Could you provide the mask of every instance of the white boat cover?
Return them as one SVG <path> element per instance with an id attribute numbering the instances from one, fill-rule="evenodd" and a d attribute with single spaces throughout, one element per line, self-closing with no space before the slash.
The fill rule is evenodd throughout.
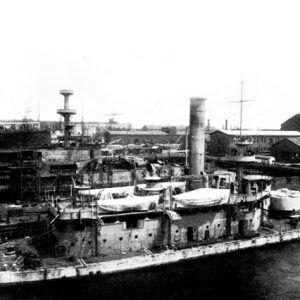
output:
<path id="1" fill-rule="evenodd" d="M 185 181 L 181 181 L 177 182 L 176 181 L 172 182 L 160 182 L 155 185 L 157 190 L 157 188 L 165 189 L 171 186 L 172 186 L 173 189 L 177 187 L 184 189 L 185 189 L 186 182 Z M 140 189 L 147 189 L 147 184 L 145 183 L 141 184 L 139 184 L 136 186 Z"/>
<path id="2" fill-rule="evenodd" d="M 135 186 L 133 185 L 129 185 L 131 186 L 125 186 L 109 188 L 95 189 L 83 190 L 79 190 L 78 193 L 81 196 L 92 197 L 96 198 L 100 200 L 104 200 L 125 198 L 129 195 L 134 195 Z M 154 188 L 147 188 L 147 187 L 146 183 L 137 185 L 139 189 L 147 191 L 152 191 L 150 190 L 156 191 L 161 189 L 165 189 L 171 186 L 172 186 L 173 189 L 177 187 L 182 188 L 180 189 L 185 190 L 185 181 L 183 182 L 162 182 L 158 184 L 159 185 Z"/>
<path id="3" fill-rule="evenodd" d="M 230 194 L 230 189 L 221 189 L 205 188 L 201 188 L 199 189 L 184 193 L 174 196 L 175 202 L 176 200 L 177 207 L 185 208 L 189 208 L 206 207 L 224 204 L 228 203 L 228 201 Z"/>
<path id="4" fill-rule="evenodd" d="M 283 188 L 275 191 L 271 191 L 271 197 L 276 197 L 281 198 L 285 197 L 296 198 L 300 198 L 300 192 L 296 190 L 290 190 L 286 188 Z"/>
<path id="5" fill-rule="evenodd" d="M 96 197 L 100 200 L 111 199 L 120 198 L 124 198 L 128 195 L 132 195 L 134 194 L 135 186 L 125 186 L 123 187 L 103 188 L 99 189 L 95 189 L 79 190 L 78 193 L 79 195 L 84 196 Z M 178 187 L 184 190 L 185 188 L 185 182 L 161 182 L 152 190 L 156 190 L 155 191 L 160 188 L 165 189 L 169 187 L 170 185 L 173 189 L 177 187 Z M 150 191 L 151 189 L 147 189 L 147 185 L 145 184 L 139 184 L 137 187 L 138 189 Z"/>
<path id="6" fill-rule="evenodd" d="M 159 195 L 143 196 L 128 195 L 126 198 L 116 199 L 97 200 L 97 204 L 99 209 L 99 213 L 123 212 L 140 211 L 146 211 L 152 209 L 153 209 L 157 206 L 159 199 Z"/>
<path id="7" fill-rule="evenodd" d="M 123 187 L 118 187 L 108 188 L 96 189 L 82 190 L 78 191 L 78 194 L 82 196 L 87 196 L 96 197 L 100 199 L 113 199 L 113 195 L 111 194 L 133 194 L 134 192 L 134 186 L 125 186 Z"/>

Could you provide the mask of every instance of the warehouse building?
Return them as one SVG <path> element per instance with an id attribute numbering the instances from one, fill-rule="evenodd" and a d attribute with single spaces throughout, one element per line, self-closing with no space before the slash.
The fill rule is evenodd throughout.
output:
<path id="1" fill-rule="evenodd" d="M 278 142 L 272 145 L 271 150 L 272 156 L 274 156 L 276 160 L 276 161 L 280 162 L 291 163 L 300 163 L 300 137 L 296 137 L 294 138 L 285 138 Z"/>
<path id="2" fill-rule="evenodd" d="M 272 145 L 280 141 L 285 138 L 289 138 L 300 137 L 300 132 L 298 131 L 265 130 L 257 131 L 246 130 L 242 130 L 242 139 L 247 140 L 250 144 L 247 149 L 249 151 L 255 154 L 260 153 L 270 153 Z M 227 152 L 229 146 L 239 140 L 240 136 L 240 130 L 216 130 L 210 134 L 210 143 L 209 150 L 211 155 L 216 156 L 224 156 Z"/>
<path id="3" fill-rule="evenodd" d="M 166 132 L 158 130 L 132 130 L 128 131 L 126 130 L 123 130 L 119 131 L 106 131 L 109 133 L 105 136 L 109 137 L 109 141 L 105 141 L 108 142 L 117 141 L 118 143 L 127 144 L 139 144 L 148 143 L 152 144 L 157 143 L 178 143 L 179 139 L 180 141 L 182 137 L 180 134 L 167 134 Z"/>

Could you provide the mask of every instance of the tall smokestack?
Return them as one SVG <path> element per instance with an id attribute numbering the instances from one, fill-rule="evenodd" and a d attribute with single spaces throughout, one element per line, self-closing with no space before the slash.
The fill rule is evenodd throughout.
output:
<path id="1" fill-rule="evenodd" d="M 228 119 L 225 119 L 225 130 L 228 130 Z"/>
<path id="2" fill-rule="evenodd" d="M 204 171 L 204 165 L 205 143 L 205 104 L 206 98 L 194 97 L 190 99 L 190 122 L 189 145 L 189 169 L 190 175 L 200 175 L 200 171 Z"/>

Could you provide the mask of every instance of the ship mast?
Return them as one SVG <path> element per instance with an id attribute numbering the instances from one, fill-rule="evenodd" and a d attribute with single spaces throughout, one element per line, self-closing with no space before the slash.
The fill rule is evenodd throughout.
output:
<path id="1" fill-rule="evenodd" d="M 82 99 L 82 110 L 81 125 L 81 134 L 83 138 L 85 133 L 84 130 L 84 104 Z"/>
<path id="2" fill-rule="evenodd" d="M 241 80 L 241 93 L 240 108 L 240 140 L 242 137 L 242 125 L 243 109 L 243 104 L 244 100 L 243 99 L 243 80 Z"/>
<path id="3" fill-rule="evenodd" d="M 255 101 L 257 100 L 244 100 L 243 98 L 243 94 L 244 82 L 242 78 L 241 83 L 241 96 L 240 100 L 236 101 L 229 101 L 232 103 L 240 103 L 240 140 L 242 140 L 242 133 L 243 117 L 243 104 L 246 102 L 250 102 Z"/>

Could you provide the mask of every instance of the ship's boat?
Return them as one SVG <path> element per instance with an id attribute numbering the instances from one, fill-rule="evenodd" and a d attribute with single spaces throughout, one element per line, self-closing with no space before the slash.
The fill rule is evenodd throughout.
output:
<path id="1" fill-rule="evenodd" d="M 279 211 L 288 212 L 300 210 L 300 192 L 295 190 L 290 190 L 286 188 L 284 188 L 271 192 L 270 202 L 270 207 L 272 210 Z"/>
<path id="2" fill-rule="evenodd" d="M 127 197 L 118 199 L 114 199 L 98 200 L 97 203 L 98 208 L 98 213 L 102 214 L 113 213 L 129 212 L 140 211 L 147 211 L 152 210 L 158 205 L 159 199 L 159 195 L 146 196 L 142 196 L 128 195 Z"/>
<path id="3" fill-rule="evenodd" d="M 149 179 L 152 177 L 149 177 L 146 183 L 142 184 L 138 184 L 135 189 L 135 194 L 140 196 L 151 195 L 156 195 L 161 193 L 165 190 L 170 188 L 171 189 L 173 194 L 178 194 L 184 192 L 186 187 L 186 183 L 185 181 L 171 182 L 159 182 L 160 178 L 161 177 L 156 177 L 159 179 L 153 180 Z"/>
<path id="4" fill-rule="evenodd" d="M 155 183 L 149 179 L 147 183 L 141 184 L 134 186 L 130 186 L 107 188 L 95 189 L 79 190 L 78 193 L 79 196 L 94 198 L 99 199 L 97 200 L 116 199 L 125 198 L 129 195 L 145 196 L 152 195 L 158 195 L 163 192 L 166 188 L 172 187 L 173 192 L 179 193 L 185 191 L 185 187 L 186 183 L 185 181 L 175 182 L 157 182 L 162 179 L 159 177 L 155 177 Z"/>
<path id="5" fill-rule="evenodd" d="M 78 196 L 74 197 L 72 202 L 70 199 L 61 199 L 57 201 L 52 200 L 52 204 L 50 206 L 50 210 L 55 217 L 58 213 L 61 220 L 73 220 L 78 218 L 83 219 L 97 218 L 98 215 L 105 215 L 113 213 L 118 213 L 144 211 L 150 211 L 156 208 L 160 202 L 163 206 L 169 204 L 170 194 L 175 195 L 179 194 L 185 191 L 186 181 L 172 182 L 160 182 L 161 178 L 156 176 L 147 178 L 146 183 L 133 186 L 94 189 L 80 190 L 77 192 Z"/>
<path id="6" fill-rule="evenodd" d="M 133 186 L 127 186 L 123 187 L 104 188 L 98 189 L 92 189 L 82 190 L 78 191 L 78 195 L 88 197 L 94 197 L 100 200 L 113 199 L 125 198 L 127 195 L 134 194 L 135 187 Z"/>
<path id="7" fill-rule="evenodd" d="M 195 190 L 184 193 L 174 196 L 175 202 L 175 208 L 194 208 L 207 207 L 225 204 L 227 204 L 229 200 L 230 194 L 230 190 L 228 189 L 201 188 L 200 188 Z"/>

